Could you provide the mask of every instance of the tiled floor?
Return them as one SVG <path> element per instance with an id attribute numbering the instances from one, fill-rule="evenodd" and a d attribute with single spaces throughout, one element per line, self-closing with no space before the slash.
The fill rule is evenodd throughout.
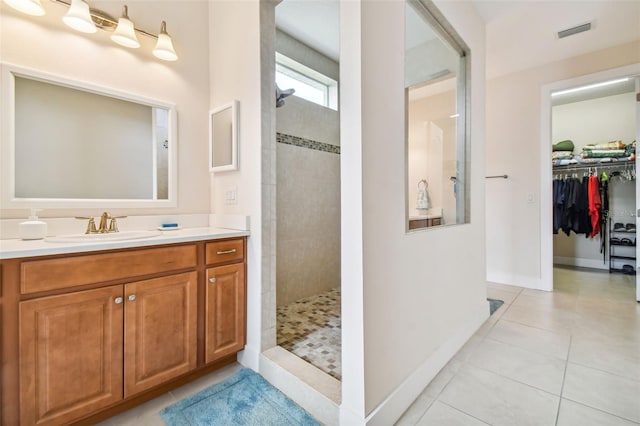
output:
<path id="1" fill-rule="evenodd" d="M 640 304 L 634 301 L 634 277 L 607 273 L 555 268 L 555 291 L 550 293 L 500 285 L 489 285 L 488 297 L 504 300 L 505 304 L 491 317 L 436 377 L 396 424 L 403 425 L 472 426 L 477 425 L 534 426 L 640 426 Z M 164 425 L 159 413 L 162 408 L 229 377 L 242 367 L 234 364 L 103 422 L 102 426 L 147 426 Z"/>
<path id="2" fill-rule="evenodd" d="M 297 301 L 277 309 L 277 344 L 337 379 L 341 380 L 341 328 L 340 305 L 340 289 L 336 288 L 327 292 Z"/>
<path id="3" fill-rule="evenodd" d="M 223 381 L 230 377 L 242 368 L 241 364 L 235 363 L 185 385 L 145 403 L 106 420 L 95 426 L 161 426 L 165 424 L 161 417 L 160 412 L 163 408 L 183 399 L 206 388 Z"/>
<path id="4" fill-rule="evenodd" d="M 551 293 L 501 285 L 489 284 L 488 297 L 504 300 L 505 304 L 492 316 L 436 377 L 401 418 L 397 425 L 446 426 L 469 425 L 522 426 L 579 426 L 640 425 L 640 304 L 635 301 L 635 277 L 598 271 L 554 268 L 555 291 Z"/>

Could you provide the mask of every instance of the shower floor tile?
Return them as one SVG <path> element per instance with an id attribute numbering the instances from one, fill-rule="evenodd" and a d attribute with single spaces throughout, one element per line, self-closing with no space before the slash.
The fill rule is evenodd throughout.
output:
<path id="1" fill-rule="evenodd" d="M 336 288 L 327 292 L 296 301 L 288 305 L 277 308 L 277 344 L 337 379 L 341 381 L 341 327 L 340 304 L 340 289 Z"/>

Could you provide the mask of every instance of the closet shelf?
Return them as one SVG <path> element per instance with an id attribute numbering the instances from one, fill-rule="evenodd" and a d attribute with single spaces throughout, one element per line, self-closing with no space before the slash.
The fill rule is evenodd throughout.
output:
<path id="1" fill-rule="evenodd" d="M 636 256 L 630 256 L 629 254 L 636 254 L 636 242 L 634 237 L 634 243 L 630 244 L 631 238 L 626 238 L 627 244 L 621 242 L 626 239 L 618 237 L 622 235 L 636 235 L 635 231 L 620 230 L 614 231 L 614 220 L 609 217 L 608 224 L 610 238 L 608 239 L 609 268 L 609 272 L 623 273 L 628 274 L 635 274 L 636 264 Z M 620 261 L 630 261 L 631 264 L 627 264 L 620 268 Z M 633 250 L 631 251 L 618 248 L 620 247 L 626 247 Z M 628 255 L 617 254 L 619 253 L 625 253 Z M 617 237 L 611 237 L 614 233 Z"/>
<path id="2" fill-rule="evenodd" d="M 628 274 L 635 275 L 636 273 L 634 269 L 631 273 L 626 270 L 619 268 L 610 268 L 610 272 L 616 272 Z"/>
<path id="3" fill-rule="evenodd" d="M 567 171 L 596 169 L 606 169 L 608 170 L 616 168 L 625 168 L 629 169 L 630 168 L 635 167 L 635 160 L 626 160 L 622 161 L 616 161 L 601 163 L 581 163 L 566 165 L 552 165 L 553 172 Z"/>
<path id="4" fill-rule="evenodd" d="M 629 256 L 611 255 L 610 258 L 615 259 L 636 260 L 636 258 L 637 257 Z"/>

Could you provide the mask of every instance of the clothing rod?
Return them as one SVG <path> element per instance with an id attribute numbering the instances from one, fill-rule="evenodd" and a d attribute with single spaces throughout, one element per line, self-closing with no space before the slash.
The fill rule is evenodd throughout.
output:
<path id="1" fill-rule="evenodd" d="M 497 175 L 487 176 L 485 177 L 486 179 L 499 178 L 507 179 L 508 177 L 508 175 L 506 174 L 502 175 Z"/>
<path id="2" fill-rule="evenodd" d="M 553 171 L 579 170 L 583 169 L 604 168 L 619 167 L 624 168 L 635 167 L 635 161 L 629 161 L 627 162 L 618 162 L 596 163 L 575 164 L 569 165 L 565 165 L 553 166 Z"/>

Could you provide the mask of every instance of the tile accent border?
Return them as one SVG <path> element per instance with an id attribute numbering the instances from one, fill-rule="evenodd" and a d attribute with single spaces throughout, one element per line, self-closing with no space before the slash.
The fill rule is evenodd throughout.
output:
<path id="1" fill-rule="evenodd" d="M 326 143 L 299 137 L 277 132 L 276 135 L 276 139 L 277 143 L 281 143 L 300 147 L 315 150 L 332 153 L 340 155 L 340 146 L 338 146 Z"/>

